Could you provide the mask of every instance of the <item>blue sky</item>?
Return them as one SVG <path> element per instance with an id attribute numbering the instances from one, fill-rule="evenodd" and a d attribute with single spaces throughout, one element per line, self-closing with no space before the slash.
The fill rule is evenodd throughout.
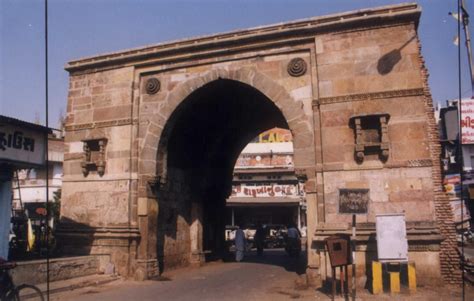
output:
<path id="1" fill-rule="evenodd" d="M 63 66 L 70 60 L 82 57 L 195 36 L 222 32 L 328 14 L 404 2 L 390 0 L 115 0 L 49 0 L 49 126 L 57 126 L 60 112 L 66 112 L 68 81 L 68 75 Z M 39 120 L 45 124 L 44 9 L 43 0 L 0 0 L 0 114 L 31 121 Z M 434 99 L 441 102 L 458 97 L 457 66 L 457 49 L 452 42 L 457 32 L 457 25 L 454 19 L 448 15 L 448 11 L 456 11 L 457 0 L 417 0 L 423 9 L 419 30 L 423 52 L 430 74 L 430 85 Z M 463 46 L 463 96 L 471 96 L 470 83 L 465 50 Z M 474 1 L 466 0 L 468 7 L 474 17 Z"/>

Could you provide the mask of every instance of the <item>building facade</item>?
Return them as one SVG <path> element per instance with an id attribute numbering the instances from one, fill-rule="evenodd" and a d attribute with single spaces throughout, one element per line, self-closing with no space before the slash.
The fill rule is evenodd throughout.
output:
<path id="1" fill-rule="evenodd" d="M 442 160 L 444 176 L 443 184 L 445 190 L 449 197 L 458 233 L 469 230 L 472 223 L 472 218 L 471 213 L 474 209 L 474 138 L 473 128 L 471 125 L 471 119 L 474 120 L 474 101 L 470 99 L 463 99 L 463 112 L 461 115 L 461 130 L 462 144 L 459 143 L 460 132 L 459 131 L 460 122 L 459 115 L 459 100 L 448 100 L 445 107 L 438 107 L 436 111 L 440 132 L 440 140 L 442 148 Z M 461 175 L 463 184 L 461 186 Z"/>
<path id="2" fill-rule="evenodd" d="M 50 129 L 39 125 L 0 115 L 0 257 L 7 259 L 9 256 L 9 245 L 11 228 L 12 206 L 12 184 L 14 181 L 14 171 L 23 168 L 40 168 L 45 166 L 46 152 L 46 136 L 51 133 Z"/>
<path id="3" fill-rule="evenodd" d="M 27 216 L 32 219 L 33 223 L 38 225 L 42 222 L 45 222 L 46 214 L 46 173 L 48 176 L 48 202 L 55 202 L 55 194 L 62 188 L 64 149 L 64 139 L 58 131 L 54 131 L 48 137 L 48 174 L 45 166 L 28 169 L 21 169 L 17 170 L 12 185 L 13 200 L 12 205 L 12 210 L 26 210 Z"/>
<path id="4" fill-rule="evenodd" d="M 140 48 L 71 61 L 66 66 L 70 79 L 66 128 L 61 227 L 58 232 L 65 251 L 74 254 L 109 253 L 120 274 L 143 279 L 158 274 L 167 268 L 199 262 L 203 259 L 203 237 L 212 235 L 216 252 L 224 247 L 224 237 L 226 201 L 232 193 L 233 172 L 236 160 L 244 147 L 259 133 L 275 127 L 290 129 L 293 139 L 293 161 L 295 177 L 303 181 L 307 206 L 308 250 L 308 280 L 326 279 L 328 262 L 324 247 L 324 238 L 334 233 L 348 233 L 352 215 L 356 211 L 358 220 L 357 262 L 361 286 L 367 279 L 366 265 L 377 257 L 374 239 L 376 214 L 405 213 L 410 259 L 416 262 L 420 280 L 459 283 L 460 275 L 452 211 L 447 197 L 442 188 L 439 137 L 417 32 L 421 8 L 416 4 L 402 4 L 297 21 Z M 208 233 L 206 225 L 223 230 Z"/>
<path id="5" fill-rule="evenodd" d="M 226 202 L 227 212 L 227 225 L 255 225 L 259 223 L 267 225 L 287 225 L 294 222 L 301 230 L 306 223 L 306 201 L 304 191 L 304 181 L 299 181 L 295 174 L 293 163 L 293 149 L 292 138 L 290 130 L 275 128 L 260 134 L 245 147 L 239 156 L 235 165 L 232 183 L 232 192 Z"/>

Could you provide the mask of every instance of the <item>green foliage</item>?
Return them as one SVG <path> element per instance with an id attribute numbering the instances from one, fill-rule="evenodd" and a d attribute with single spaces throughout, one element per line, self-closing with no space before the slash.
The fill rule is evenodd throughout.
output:
<path id="1" fill-rule="evenodd" d="M 61 191 L 61 188 L 54 192 L 53 193 L 53 202 L 49 204 L 50 207 L 51 217 L 54 217 L 55 220 L 59 220 L 60 215 L 61 197 L 62 189 Z"/>

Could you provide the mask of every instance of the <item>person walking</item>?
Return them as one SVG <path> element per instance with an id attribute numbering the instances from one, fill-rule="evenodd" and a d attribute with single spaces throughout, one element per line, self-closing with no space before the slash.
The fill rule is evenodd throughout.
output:
<path id="1" fill-rule="evenodd" d="M 258 256 L 262 256 L 263 254 L 263 252 L 265 240 L 266 235 L 265 230 L 260 222 L 257 225 L 256 233 L 255 231 L 254 239 L 256 246 L 257 250 L 257 254 Z"/>
<path id="2" fill-rule="evenodd" d="M 235 234 L 235 248 L 236 246 L 235 260 L 238 262 L 242 261 L 244 257 L 244 254 L 246 242 L 245 234 L 242 229 L 243 228 L 242 225 L 240 225 Z"/>
<path id="3" fill-rule="evenodd" d="M 301 242 L 300 238 L 301 236 L 299 231 L 294 223 L 290 223 L 288 227 L 287 234 L 287 251 L 291 258 L 292 257 L 298 257 L 300 252 L 301 252 Z"/>

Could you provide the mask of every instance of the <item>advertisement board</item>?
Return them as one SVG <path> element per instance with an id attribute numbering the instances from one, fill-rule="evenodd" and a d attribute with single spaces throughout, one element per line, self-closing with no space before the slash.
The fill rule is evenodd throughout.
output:
<path id="1" fill-rule="evenodd" d="M 461 178 L 460 174 L 446 174 L 443 180 L 443 186 L 445 191 L 448 195 L 460 197 L 461 193 L 461 187 L 460 182 L 461 184 Z"/>

